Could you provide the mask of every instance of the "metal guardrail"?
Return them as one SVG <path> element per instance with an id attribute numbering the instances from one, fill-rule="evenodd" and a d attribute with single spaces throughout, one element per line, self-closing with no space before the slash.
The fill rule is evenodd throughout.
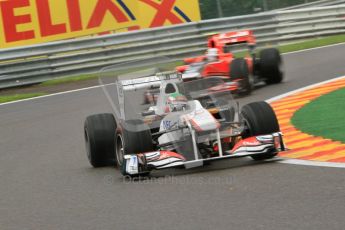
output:
<path id="1" fill-rule="evenodd" d="M 318 1 L 314 1 L 302 4 L 292 6 L 288 7 L 282 8 L 275 10 L 276 11 L 290 10 L 303 9 L 314 7 L 318 7 L 331 6 L 335 5 L 344 4 L 345 2 L 345 0 L 320 0 Z"/>
<path id="2" fill-rule="evenodd" d="M 0 50 L 0 89 L 17 86 L 33 84 L 56 78 L 97 72 L 103 67 L 120 63 L 123 68 L 127 68 L 133 65 L 133 60 L 146 59 L 144 63 L 157 62 L 160 56 L 166 56 L 177 60 L 187 57 L 201 54 L 206 48 L 206 40 L 210 33 L 221 32 L 242 29 L 253 29 L 259 45 L 276 45 L 280 43 L 318 37 L 326 35 L 345 33 L 345 5 L 336 5 L 338 6 L 279 11 L 227 18 L 217 19 L 180 25 L 105 36 L 84 39 L 55 42 L 32 46 Z M 131 63 L 128 67 L 125 63 Z"/>

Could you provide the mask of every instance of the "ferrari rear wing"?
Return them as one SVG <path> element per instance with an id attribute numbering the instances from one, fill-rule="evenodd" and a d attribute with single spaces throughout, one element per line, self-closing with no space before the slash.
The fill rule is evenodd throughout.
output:
<path id="1" fill-rule="evenodd" d="M 211 37 L 208 41 L 208 46 L 212 48 L 215 47 L 220 47 L 227 44 L 228 45 L 235 44 L 246 43 L 254 45 L 256 42 L 254 35 L 252 30 L 241 30 L 243 31 L 238 31 L 223 33 L 218 34 Z"/>

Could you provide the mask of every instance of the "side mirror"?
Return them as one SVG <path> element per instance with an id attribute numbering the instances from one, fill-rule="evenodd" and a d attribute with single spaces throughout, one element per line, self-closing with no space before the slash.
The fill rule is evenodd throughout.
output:
<path id="1" fill-rule="evenodd" d="M 206 108 L 213 108 L 217 106 L 215 102 L 213 101 L 207 101 L 206 104 Z"/>

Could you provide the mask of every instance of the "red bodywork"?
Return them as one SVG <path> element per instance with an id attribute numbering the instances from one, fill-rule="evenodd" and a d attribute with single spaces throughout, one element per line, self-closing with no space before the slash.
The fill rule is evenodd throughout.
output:
<path id="1" fill-rule="evenodd" d="M 190 64 L 197 63 L 201 63 L 203 66 L 199 75 L 197 76 L 206 77 L 216 76 L 219 77 L 224 78 L 225 82 L 226 82 L 221 89 L 210 88 L 210 92 L 214 92 L 229 91 L 236 93 L 241 88 L 240 85 L 241 78 L 233 79 L 231 81 L 227 81 L 231 78 L 230 74 L 231 70 L 230 70 L 232 61 L 236 58 L 234 54 L 227 49 L 237 45 L 245 44 L 252 51 L 256 44 L 256 41 L 252 31 L 250 30 L 245 30 L 233 32 L 223 33 L 212 35 L 208 40 L 207 44 L 208 48 L 216 48 L 218 51 L 218 60 L 211 62 L 207 60 L 207 56 L 205 55 L 189 58 L 184 59 L 185 65 L 176 67 L 176 71 L 181 73 L 185 73 L 189 68 Z M 154 103 L 159 92 L 146 92 L 145 95 L 145 103 Z M 245 59 L 248 65 L 249 73 L 252 74 L 254 73 L 253 56 L 249 54 Z"/>
<path id="2" fill-rule="evenodd" d="M 226 49 L 230 47 L 241 44 L 247 44 L 250 48 L 250 46 L 255 47 L 256 41 L 252 31 L 250 30 L 243 30 L 245 31 L 230 32 L 226 33 L 222 33 L 211 36 L 208 40 L 208 48 L 216 48 L 218 51 L 218 60 L 213 62 L 205 62 L 205 65 L 201 74 L 202 77 L 215 76 L 226 76 L 230 77 L 230 67 L 231 63 L 235 58 L 234 54 L 230 51 Z M 187 65 L 177 67 L 176 70 L 182 73 L 188 68 L 188 64 L 207 61 L 206 55 L 196 57 L 183 59 Z M 251 56 L 245 58 L 248 64 L 249 69 L 250 73 L 253 73 L 253 60 Z"/>

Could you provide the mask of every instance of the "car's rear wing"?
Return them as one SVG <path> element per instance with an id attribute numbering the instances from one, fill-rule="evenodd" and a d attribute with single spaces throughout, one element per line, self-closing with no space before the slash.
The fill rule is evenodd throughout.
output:
<path id="1" fill-rule="evenodd" d="M 246 43 L 249 45 L 254 45 L 256 44 L 256 40 L 252 30 L 244 30 L 240 31 L 237 31 L 224 33 L 216 34 L 209 38 L 208 43 L 208 47 L 213 48 L 220 48 L 225 45 L 229 45 L 236 44 Z"/>
<path id="2" fill-rule="evenodd" d="M 140 89 L 151 88 L 155 88 L 160 86 L 163 80 L 164 81 L 168 81 L 173 80 L 178 81 L 182 81 L 182 74 L 176 71 L 168 71 L 164 72 L 156 73 L 155 75 L 146 77 L 132 79 L 126 80 L 119 80 L 119 87 L 120 87 L 125 91 L 134 91 Z"/>
<path id="3" fill-rule="evenodd" d="M 117 111 L 117 116 L 124 120 L 127 118 L 125 112 L 125 92 L 134 91 L 142 89 L 159 88 L 162 84 L 162 83 L 167 81 L 182 82 L 182 74 L 176 71 L 165 71 L 167 72 L 151 73 L 153 75 L 140 75 L 145 77 L 139 77 L 131 79 L 124 79 L 129 77 L 138 76 L 138 73 L 132 73 L 120 76 L 119 75 L 116 84 L 117 90 L 118 106 L 113 106 L 119 108 L 113 108 Z M 119 80 L 123 79 L 125 80 Z"/>

